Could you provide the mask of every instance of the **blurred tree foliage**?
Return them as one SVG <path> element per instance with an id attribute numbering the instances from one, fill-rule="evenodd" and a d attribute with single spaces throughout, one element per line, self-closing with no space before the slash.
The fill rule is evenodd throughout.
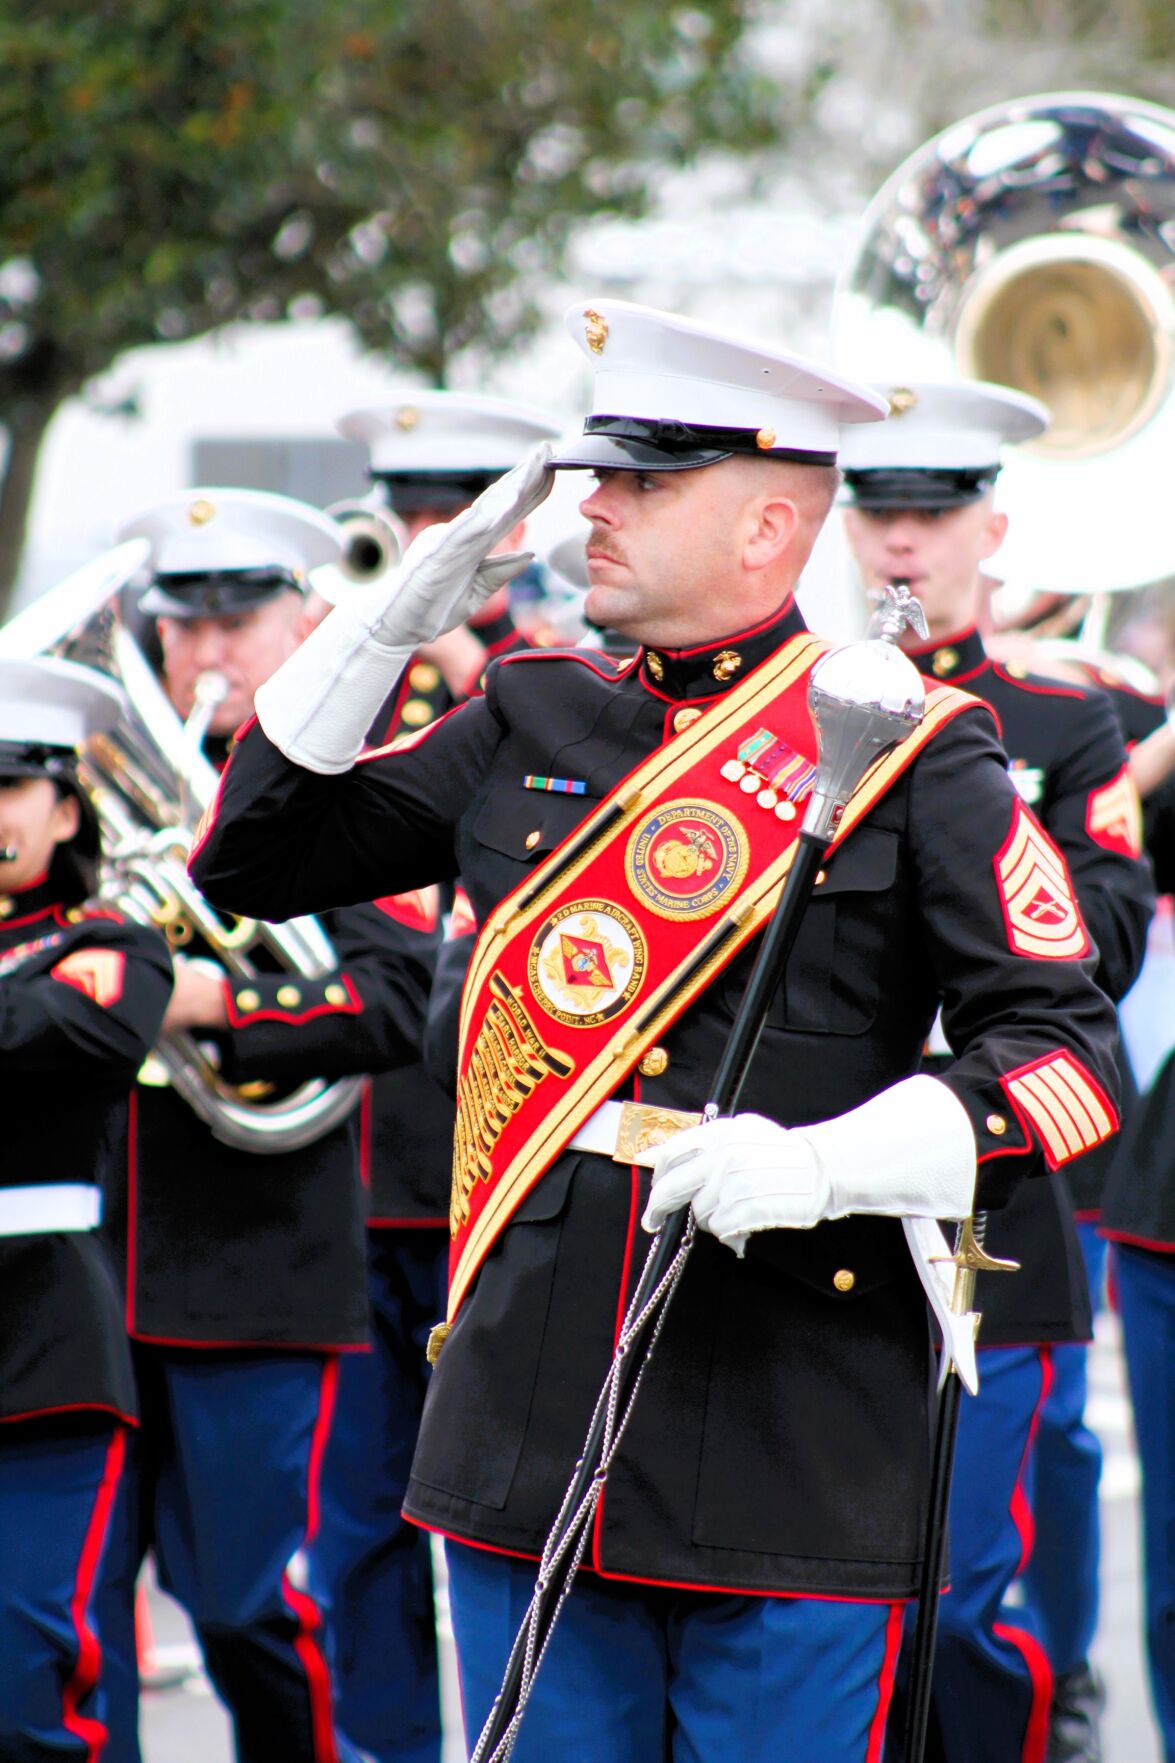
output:
<path id="1" fill-rule="evenodd" d="M 594 0 L 585 8 L 557 0 L 237 0 L 223 8 L 166 0 L 2 0 L 0 27 L 0 418 L 10 440 L 0 490 L 0 617 L 17 568 L 40 444 L 55 411 L 130 348 L 193 338 L 228 323 L 333 314 L 347 318 L 365 344 L 442 383 L 452 356 L 472 344 L 500 354 L 536 322 L 527 289 L 555 270 L 575 225 L 600 212 L 640 214 L 665 171 L 704 150 L 770 147 L 781 136 L 779 83 L 758 76 L 744 47 L 754 0 Z"/>

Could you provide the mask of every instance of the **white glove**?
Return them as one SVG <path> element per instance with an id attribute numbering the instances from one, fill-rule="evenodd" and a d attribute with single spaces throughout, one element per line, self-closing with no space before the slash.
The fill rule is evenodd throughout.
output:
<path id="1" fill-rule="evenodd" d="M 349 769 L 362 748 L 368 727 L 416 647 L 457 627 L 530 561 L 531 553 L 488 555 L 549 493 L 554 475 L 547 467 L 552 445 L 543 442 L 451 522 L 426 528 L 409 547 L 397 568 L 338 605 L 255 695 L 255 708 L 266 734 L 293 762 L 318 773 L 335 774 Z"/>
<path id="2" fill-rule="evenodd" d="M 697 1222 L 742 1256 L 749 1233 L 772 1228 L 810 1228 L 820 1221 L 857 1213 L 960 1219 L 971 1212 L 976 1170 L 976 1147 L 972 1127 L 962 1103 L 942 1081 L 921 1074 L 892 1086 L 849 1113 L 816 1125 L 787 1129 L 756 1115 L 740 1115 L 692 1128 L 666 1143 L 653 1166 L 652 1194 L 642 1222 L 651 1233 L 674 1211 L 691 1204 Z"/>

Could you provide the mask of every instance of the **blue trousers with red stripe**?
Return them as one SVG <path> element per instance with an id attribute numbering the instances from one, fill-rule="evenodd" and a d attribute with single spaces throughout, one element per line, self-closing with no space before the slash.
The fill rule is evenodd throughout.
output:
<path id="1" fill-rule="evenodd" d="M 127 1429 L 108 1417 L 73 1414 L 53 1420 L 18 1422 L 0 1427 L 0 1756 L 8 1763 L 61 1763 L 97 1759 L 106 1735 L 102 1645 L 93 1605 L 107 1567 L 110 1517 L 124 1464 Z"/>
<path id="2" fill-rule="evenodd" d="M 1145 1631 L 1152 1697 L 1166 1763 L 1175 1763 L 1175 1384 L 1171 1373 L 1175 1360 L 1175 1254 L 1116 1244 L 1117 1282 L 1142 1479 L 1142 1501 Z"/>
<path id="3" fill-rule="evenodd" d="M 153 1548 L 160 1584 L 184 1606 L 197 1632 L 209 1676 L 231 1716 L 239 1763 L 348 1763 L 355 1753 L 336 1734 L 320 1614 L 307 1588 L 307 1554 L 318 1524 L 318 1484 L 333 1404 L 338 1358 L 318 1353 L 187 1350 L 136 1346 L 142 1417 L 135 1493 L 117 1513 L 111 1547 L 119 1557 L 101 1610 L 118 1674 L 111 1686 L 110 1741 L 101 1763 L 139 1763 L 133 1588 L 145 1549 Z"/>
<path id="4" fill-rule="evenodd" d="M 893 1674 L 902 1628 L 902 1606 L 830 1600 L 723 1595 L 622 1584 L 582 1572 L 560 1616 L 512 1755 L 516 1763 L 781 1763 L 880 1763 Z M 446 1548 L 467 1742 L 470 1751 L 490 1710 L 514 1637 L 534 1588 L 535 1564 L 449 1542 Z"/>
<path id="5" fill-rule="evenodd" d="M 1055 1675 L 1073 1671 L 1087 1661 L 1097 1627 L 1099 1606 L 1100 1527 L 1098 1493 L 1102 1464 L 1101 1442 L 1084 1421 L 1089 1347 L 1084 1343 L 1066 1343 L 1051 1348 L 1053 1382 L 1040 1414 L 1031 1467 L 1034 1547 L 1021 1581 L 1031 1626 L 1039 1635 Z M 1097 1300 L 1102 1288 L 1106 1244 L 1091 1221 L 1077 1225 L 1091 1292 Z"/>
<path id="6" fill-rule="evenodd" d="M 430 1329 L 444 1313 L 449 1235 L 444 1230 L 387 1228 L 368 1232 L 369 1289 L 373 1331 L 373 1352 L 341 1357 L 334 1422 L 323 1465 L 321 1527 L 310 1557 L 310 1587 L 325 1611 L 340 1728 L 377 1763 L 439 1763 L 441 1747 L 439 1677 L 429 1537 L 400 1516 L 427 1385 L 426 1345 Z"/>
<path id="7" fill-rule="evenodd" d="M 990 1348 L 980 1351 L 980 1390 L 977 1398 L 963 1397 L 949 1513 L 950 1537 L 949 1586 L 940 1603 L 928 1758 L 953 1763 L 1042 1763 L 1053 1677 L 1040 1641 L 1019 1615 L 1002 1609 L 1002 1600 L 1031 1553 L 1031 1449 L 1038 1410 L 1048 1394 L 1051 1379 L 1050 1350 L 1033 1346 L 1020 1348 Z"/>

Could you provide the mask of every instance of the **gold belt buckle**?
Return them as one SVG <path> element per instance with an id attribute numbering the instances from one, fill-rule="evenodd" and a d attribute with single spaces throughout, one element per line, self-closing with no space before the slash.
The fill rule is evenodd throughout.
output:
<path id="1" fill-rule="evenodd" d="M 648 1167 L 653 1163 L 652 1153 L 680 1133 L 701 1123 L 701 1113 L 661 1108 L 626 1100 L 622 1105 L 613 1160 L 623 1164 L 638 1164 Z"/>

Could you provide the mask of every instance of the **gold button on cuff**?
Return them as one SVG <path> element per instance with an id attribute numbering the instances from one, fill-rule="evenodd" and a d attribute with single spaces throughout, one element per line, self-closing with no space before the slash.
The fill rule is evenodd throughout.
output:
<path id="1" fill-rule="evenodd" d="M 542 836 L 541 830 L 535 829 L 527 835 L 524 842 L 527 850 L 532 850 L 540 843 Z"/>
<path id="2" fill-rule="evenodd" d="M 995 1136 L 1001 1136 L 1008 1130 L 1008 1123 L 1005 1117 L 995 1112 L 987 1116 L 985 1122 L 986 1129 Z"/>
<path id="3" fill-rule="evenodd" d="M 663 1047 L 655 1046 L 648 1050 L 639 1063 L 639 1072 L 646 1077 L 657 1077 L 663 1074 L 670 1064 L 669 1056 Z"/>
<path id="4" fill-rule="evenodd" d="M 284 985 L 276 991 L 276 1002 L 284 1008 L 290 1008 L 302 1003 L 302 994 L 296 986 Z"/>
<path id="5" fill-rule="evenodd" d="M 348 1000 L 348 995 L 344 986 L 335 982 L 326 986 L 324 990 L 324 998 L 327 1003 L 338 1006 L 346 1004 Z"/>
<path id="6" fill-rule="evenodd" d="M 846 1294 L 854 1288 L 857 1278 L 852 1270 L 842 1269 L 836 1272 L 833 1277 L 833 1283 L 836 1290 Z"/>
<path id="7" fill-rule="evenodd" d="M 401 721 L 408 726 L 416 728 L 424 726 L 433 720 L 434 714 L 432 706 L 422 698 L 412 698 L 405 703 L 401 712 Z"/>
<path id="8" fill-rule="evenodd" d="M 260 1006 L 261 1001 L 260 994 L 252 989 L 243 989 L 236 994 L 236 1003 L 238 1008 L 247 1012 L 255 1010 Z"/>
<path id="9" fill-rule="evenodd" d="M 408 684 L 414 690 L 420 692 L 429 692 L 435 690 L 440 680 L 440 673 L 436 666 L 430 663 L 418 662 L 411 667 L 408 674 Z"/>

